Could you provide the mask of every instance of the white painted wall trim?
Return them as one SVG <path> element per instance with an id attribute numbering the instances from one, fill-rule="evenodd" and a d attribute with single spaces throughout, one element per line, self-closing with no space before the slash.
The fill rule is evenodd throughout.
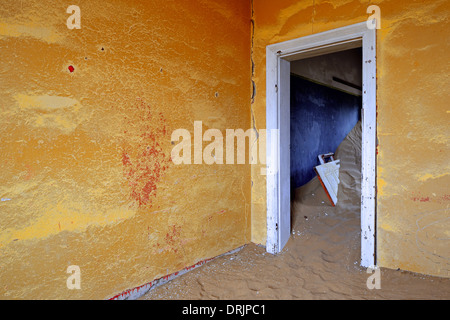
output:
<path id="1" fill-rule="evenodd" d="M 281 185 L 289 182 L 280 180 L 280 171 L 285 169 L 279 165 L 284 157 L 283 152 L 290 149 L 283 144 L 289 143 L 277 137 L 272 137 L 280 128 L 280 120 L 286 116 L 283 112 L 289 112 L 289 108 L 280 105 L 279 95 L 281 91 L 279 87 L 280 71 L 280 60 L 292 61 L 300 59 L 363 46 L 363 60 L 362 64 L 363 72 L 362 149 L 361 211 L 361 265 L 365 267 L 375 266 L 375 242 L 376 170 L 376 29 L 367 29 L 367 22 L 357 24 L 267 46 L 266 51 L 266 108 L 267 148 L 267 230 L 266 251 L 275 254 L 282 250 L 280 231 L 285 232 L 286 228 L 279 225 L 285 221 L 282 216 L 291 212 L 280 212 L 280 196 L 279 192 Z"/>

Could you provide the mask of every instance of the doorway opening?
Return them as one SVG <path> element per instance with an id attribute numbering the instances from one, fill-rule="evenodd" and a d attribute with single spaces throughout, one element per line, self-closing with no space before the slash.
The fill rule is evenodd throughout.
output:
<path id="1" fill-rule="evenodd" d="M 291 70 L 296 69 L 295 61 L 343 52 L 347 55 L 352 49 L 354 54 L 360 53 L 360 64 L 362 72 L 362 80 L 360 85 L 351 81 L 343 75 L 334 75 L 331 79 L 334 86 L 344 86 L 347 91 L 359 90 L 362 98 L 360 111 L 355 117 L 355 110 L 344 112 L 350 114 L 349 119 L 344 122 L 351 122 L 357 118 L 361 118 L 361 194 L 360 198 L 361 218 L 361 266 L 368 267 L 376 265 L 375 234 L 375 225 L 376 129 L 376 48 L 375 29 L 368 29 L 366 22 L 357 24 L 272 45 L 268 46 L 266 50 L 266 93 L 267 160 L 267 235 L 266 250 L 271 253 L 277 253 L 281 251 L 289 238 L 291 231 L 291 197 L 292 193 L 291 184 L 291 131 L 290 127 L 291 115 Z M 305 79 L 299 77 L 292 80 L 306 87 Z M 348 128 L 335 128 L 338 132 L 349 134 Z M 332 138 L 320 137 L 321 140 L 326 139 L 333 140 L 334 136 Z"/>
<path id="2" fill-rule="evenodd" d="M 361 144 L 362 74 L 362 51 L 361 47 L 303 59 L 290 62 L 290 145 L 291 231 L 295 234 L 301 231 L 320 235 L 321 239 L 332 239 L 329 245 L 352 256 L 351 260 L 357 260 L 359 244 L 354 241 L 360 221 L 361 181 Z"/>

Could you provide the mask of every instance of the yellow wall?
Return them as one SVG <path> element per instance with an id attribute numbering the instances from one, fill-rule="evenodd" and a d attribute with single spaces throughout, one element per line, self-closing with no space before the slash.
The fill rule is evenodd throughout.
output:
<path id="1" fill-rule="evenodd" d="M 448 276 L 448 206 L 449 164 L 448 93 L 449 6 L 447 1 L 300 1 L 296 0 L 212 1 L 81 1 L 81 30 L 68 30 L 66 8 L 73 3 L 64 1 L 7 0 L 0 5 L 0 130 L 1 134 L 0 215 L 0 293 L 2 298 L 106 298 L 252 241 L 264 244 L 266 237 L 266 194 L 265 179 L 258 165 L 174 165 L 170 160 L 171 132 L 182 127 L 193 133 L 193 121 L 203 121 L 204 129 L 265 128 L 265 47 L 271 44 L 364 21 L 369 17 L 365 10 L 370 3 L 380 5 L 382 29 L 377 32 L 378 85 L 378 187 L 377 210 L 378 261 L 381 266 L 444 276 Z M 78 265 L 81 270 L 81 290 L 67 290 L 68 265 Z M 255 64 L 253 76 L 256 96 L 251 104 L 251 58 Z M 255 22 L 254 36 L 251 42 L 250 18 Z"/>
<path id="2" fill-rule="evenodd" d="M 381 8 L 381 29 L 377 31 L 377 107 L 378 115 L 377 122 L 378 152 L 377 163 L 378 177 L 377 216 L 378 264 L 384 267 L 395 268 L 449 277 L 449 237 L 450 224 L 449 215 L 449 129 L 448 86 L 450 38 L 449 14 L 450 3 L 445 0 L 413 1 L 356 1 L 342 0 L 336 1 L 312 0 L 308 1 L 288 0 L 254 0 L 253 7 L 255 25 L 253 55 L 255 70 L 256 97 L 252 109 L 257 129 L 265 128 L 265 49 L 267 45 L 365 21 L 370 16 L 366 12 L 368 5 L 375 4 Z M 256 166 L 252 170 L 252 241 L 264 244 L 266 239 L 265 178 Z"/>
<path id="3" fill-rule="evenodd" d="M 0 128 L 1 135 L 0 214 L 0 298 L 103 299 L 250 242 L 250 165 L 174 165 L 170 160 L 172 130 L 184 128 L 193 133 L 193 121 L 203 121 L 204 129 L 249 128 L 250 121 L 250 2 L 238 0 L 148 1 L 83 1 L 79 3 L 81 11 L 81 29 L 68 30 L 66 9 L 73 1 L 3 0 L 0 6 Z M 81 290 L 68 290 L 66 285 L 68 265 L 79 265 L 81 272 Z"/>

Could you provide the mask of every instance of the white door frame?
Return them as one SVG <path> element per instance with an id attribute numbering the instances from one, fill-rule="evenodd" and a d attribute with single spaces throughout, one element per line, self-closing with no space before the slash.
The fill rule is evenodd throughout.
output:
<path id="1" fill-rule="evenodd" d="M 271 45 L 266 47 L 266 115 L 267 143 L 266 147 L 267 181 L 267 234 L 266 251 L 273 254 L 280 253 L 284 246 L 283 239 L 290 230 L 290 210 L 280 210 L 280 189 L 290 187 L 290 181 L 280 179 L 281 171 L 290 169 L 278 165 L 290 150 L 290 141 L 280 139 L 278 132 L 285 124 L 282 119 L 286 119 L 286 112 L 290 112 L 289 99 L 280 99 L 280 94 L 286 90 L 279 87 L 282 83 L 279 79 L 285 79 L 285 75 L 279 73 L 287 68 L 280 68 L 280 64 L 285 65 L 285 61 L 292 61 L 358 47 L 362 47 L 362 72 L 363 76 L 362 93 L 362 159 L 361 200 L 361 265 L 365 267 L 376 266 L 376 235 L 375 231 L 376 225 L 376 29 L 368 29 L 368 24 L 364 22 Z"/>

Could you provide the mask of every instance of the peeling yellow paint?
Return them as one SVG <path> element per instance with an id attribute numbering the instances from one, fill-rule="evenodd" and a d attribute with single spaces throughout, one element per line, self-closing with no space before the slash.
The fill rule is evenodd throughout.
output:
<path id="1" fill-rule="evenodd" d="M 382 223 L 380 227 L 384 230 L 391 232 L 398 232 L 401 231 L 397 228 L 392 226 L 392 225 L 386 223 Z"/>
<path id="2" fill-rule="evenodd" d="M 426 181 L 430 179 L 436 179 L 444 177 L 450 174 L 447 172 L 446 172 L 442 174 L 432 174 L 428 173 L 419 177 L 418 176 L 418 181 L 422 182 Z"/>
<path id="3" fill-rule="evenodd" d="M 71 108 L 75 111 L 78 111 L 80 107 L 80 103 L 75 99 L 68 97 L 55 96 L 47 95 L 34 95 L 18 94 L 14 96 L 14 97 L 17 102 L 18 106 L 23 109 L 38 109 L 42 111 L 53 111 L 58 109 L 67 108 Z"/>
<path id="4" fill-rule="evenodd" d="M 46 208 L 46 214 L 34 221 L 30 221 L 30 225 L 24 228 L 18 229 L 11 228 L 2 230 L 0 237 L 0 243 L 4 246 L 15 240 L 21 240 L 44 239 L 48 237 L 65 231 L 74 232 L 84 232 L 89 226 L 97 227 L 101 227 L 127 219 L 135 215 L 137 209 L 131 209 L 126 206 L 122 207 L 112 208 L 104 212 L 82 212 L 79 203 L 74 203 L 60 202 L 55 206 Z"/>
<path id="5" fill-rule="evenodd" d="M 45 95 L 35 95 L 17 94 L 14 97 L 19 108 L 19 112 L 24 112 L 26 115 L 27 123 L 36 127 L 62 131 L 65 135 L 71 133 L 81 123 L 85 121 L 90 117 L 90 113 L 86 112 L 79 112 L 82 107 L 83 107 L 78 100 L 68 97 Z"/>
<path id="6" fill-rule="evenodd" d="M 383 196 L 384 194 L 384 188 L 386 185 L 386 184 L 385 180 L 384 180 L 380 178 L 378 178 L 377 181 L 377 186 L 378 196 Z"/>
<path id="7" fill-rule="evenodd" d="M 0 39 L 8 37 L 13 37 L 17 38 L 22 37 L 30 37 L 46 42 L 50 44 L 62 41 L 62 37 L 59 33 L 52 29 L 47 27 L 43 27 L 35 23 L 30 23 L 26 25 L 10 24 L 4 22 L 0 22 Z"/>

